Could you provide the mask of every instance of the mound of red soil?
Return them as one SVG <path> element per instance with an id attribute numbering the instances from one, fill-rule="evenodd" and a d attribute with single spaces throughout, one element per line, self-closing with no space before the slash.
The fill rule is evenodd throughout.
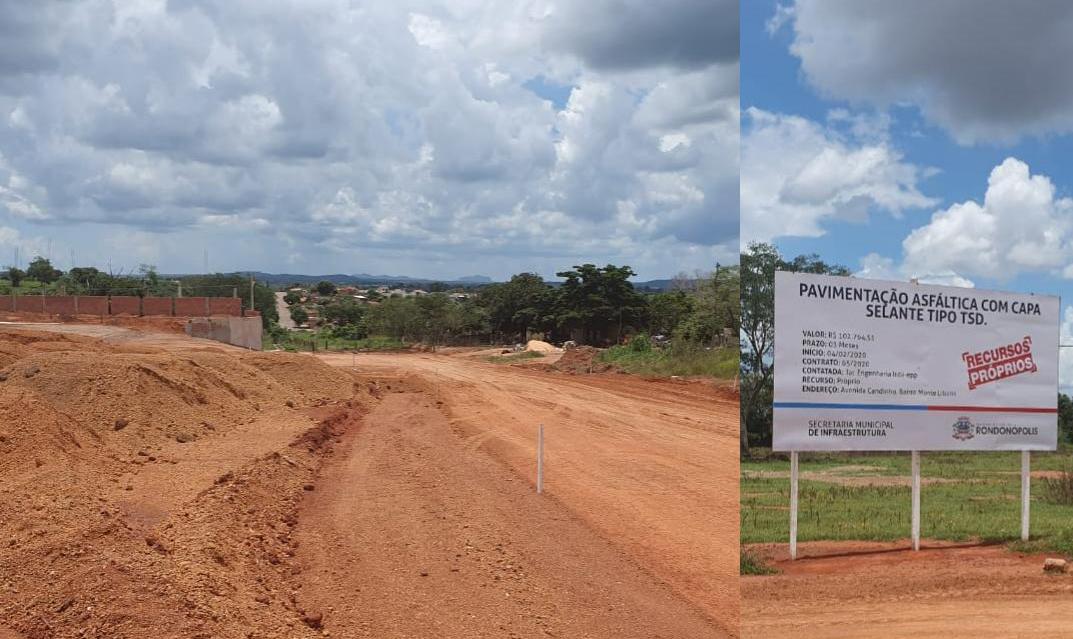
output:
<path id="1" fill-rule="evenodd" d="M 614 368 L 609 364 L 598 361 L 599 349 L 589 346 L 578 346 L 565 350 L 560 358 L 553 366 L 555 370 L 575 374 L 594 373 L 605 372 Z"/>
<path id="2" fill-rule="evenodd" d="M 211 349 L 170 352 L 141 346 L 142 351 L 80 337 L 0 329 L 0 543 L 0 623 L 29 639 L 80 637 L 314 637 L 320 634 L 304 622 L 291 579 L 297 504 L 338 435 L 361 416 L 370 394 L 346 372 L 305 356 L 277 356 Z"/>

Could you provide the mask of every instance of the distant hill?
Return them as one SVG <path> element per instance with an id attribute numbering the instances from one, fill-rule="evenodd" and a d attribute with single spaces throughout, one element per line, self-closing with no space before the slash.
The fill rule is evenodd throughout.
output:
<path id="1" fill-rule="evenodd" d="M 493 278 L 483 275 L 471 275 L 452 280 L 447 280 L 394 275 L 376 275 L 363 273 L 355 274 L 325 274 L 313 275 L 286 273 L 249 272 L 244 270 L 241 275 L 251 275 L 259 282 L 275 287 L 296 283 L 302 285 L 311 285 L 321 281 L 329 281 L 339 285 L 427 285 L 433 282 L 440 282 L 450 285 L 474 287 L 494 283 Z M 654 292 L 670 290 L 673 279 L 655 279 L 644 281 L 633 281 L 634 287 L 641 291 Z M 182 274 L 168 274 L 161 277 L 182 277 Z M 547 282 L 554 287 L 562 283 L 552 280 Z"/>

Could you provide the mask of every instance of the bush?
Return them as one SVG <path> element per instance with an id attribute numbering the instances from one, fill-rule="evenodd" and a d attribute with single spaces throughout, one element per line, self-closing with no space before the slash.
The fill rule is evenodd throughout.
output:
<path id="1" fill-rule="evenodd" d="M 1066 469 L 1059 474 L 1053 477 L 1048 477 L 1043 479 L 1043 495 L 1045 500 L 1060 505 L 1073 505 L 1073 469 Z"/>
<path id="2" fill-rule="evenodd" d="M 647 353 L 651 351 L 651 340 L 648 334 L 644 332 L 642 332 L 635 335 L 629 340 L 628 345 L 630 351 L 636 353 Z"/>
<path id="3" fill-rule="evenodd" d="M 754 554 L 743 548 L 740 551 L 740 556 L 739 573 L 742 575 L 768 575 L 778 572 L 768 565 L 761 559 Z"/>

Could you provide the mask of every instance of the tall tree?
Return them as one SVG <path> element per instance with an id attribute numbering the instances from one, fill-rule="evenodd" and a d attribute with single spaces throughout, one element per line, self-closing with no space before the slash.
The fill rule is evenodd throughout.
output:
<path id="1" fill-rule="evenodd" d="M 566 280 L 557 292 L 554 307 L 557 326 L 565 330 L 579 329 L 584 343 L 603 343 L 621 337 L 625 327 L 638 327 L 647 318 L 647 305 L 643 296 L 636 291 L 628 279 L 635 274 L 629 266 L 613 266 L 597 267 L 592 264 L 584 264 L 556 274 Z"/>
<path id="2" fill-rule="evenodd" d="M 39 282 L 48 284 L 56 281 L 63 275 L 62 271 L 53 267 L 50 260 L 41 256 L 37 256 L 31 261 L 26 270 L 26 276 Z"/>
<path id="3" fill-rule="evenodd" d="M 771 407 L 773 372 L 773 355 L 775 342 L 774 299 L 774 277 L 777 270 L 846 276 L 851 272 L 843 266 L 827 264 L 816 255 L 800 255 L 789 261 L 784 260 L 774 245 L 763 243 L 752 243 L 741 255 L 740 278 L 741 321 L 740 442 L 741 455 L 746 458 L 749 454 L 751 432 L 758 440 L 770 442 L 772 417 Z"/>

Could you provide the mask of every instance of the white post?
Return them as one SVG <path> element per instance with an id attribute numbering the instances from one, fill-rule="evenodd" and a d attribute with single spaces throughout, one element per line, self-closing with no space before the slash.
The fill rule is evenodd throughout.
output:
<path id="1" fill-rule="evenodd" d="M 538 428 L 537 461 L 537 493 L 540 494 L 543 492 L 543 468 L 544 446 L 544 428 L 542 424 Z"/>
<path id="2" fill-rule="evenodd" d="M 1030 515 L 1030 451 L 1022 450 L 1021 479 L 1021 541 L 1029 541 Z"/>
<path id="3" fill-rule="evenodd" d="M 921 487 L 920 470 L 920 456 L 919 451 L 913 450 L 911 454 L 912 480 L 912 513 L 911 532 L 913 551 L 919 551 L 920 547 L 920 491 Z"/>
<path id="4" fill-rule="evenodd" d="M 790 556 L 792 560 L 796 560 L 797 552 L 798 510 L 798 488 L 799 466 L 799 459 L 797 451 L 791 451 L 790 490 Z"/>

